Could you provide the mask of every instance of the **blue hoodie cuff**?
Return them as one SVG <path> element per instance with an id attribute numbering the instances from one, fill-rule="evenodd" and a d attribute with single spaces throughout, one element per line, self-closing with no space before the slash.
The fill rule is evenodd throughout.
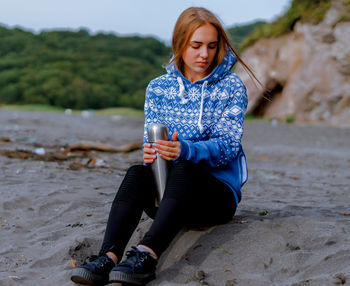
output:
<path id="1" fill-rule="evenodd" d="M 189 159 L 190 149 L 189 142 L 185 141 L 187 140 L 181 140 L 180 138 L 179 143 L 180 141 L 181 148 L 179 156 L 174 160 L 175 162 L 179 160 L 179 159 L 183 159 L 187 160 Z"/>

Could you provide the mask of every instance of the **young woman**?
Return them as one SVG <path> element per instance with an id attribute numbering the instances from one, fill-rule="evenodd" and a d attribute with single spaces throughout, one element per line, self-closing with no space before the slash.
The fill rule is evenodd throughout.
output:
<path id="1" fill-rule="evenodd" d="M 88 263 L 73 269 L 71 278 L 74 282 L 90 285 L 98 285 L 110 282 L 123 282 L 142 285 L 155 278 L 157 260 L 166 249 L 182 227 L 222 224 L 231 220 L 241 199 L 241 188 L 247 179 L 246 159 L 241 145 L 244 117 L 247 105 L 246 88 L 238 76 L 230 71 L 237 59 L 250 71 L 241 60 L 230 44 L 227 36 L 219 20 L 209 11 L 203 8 L 192 7 L 184 11 L 179 17 L 175 26 L 172 41 L 173 57 L 166 69 L 167 73 L 151 81 L 146 89 L 145 110 L 145 127 L 143 151 L 144 165 L 132 166 L 128 171 L 112 204 L 103 243 L 98 257 Z M 157 155 L 171 162 L 165 192 L 158 208 L 154 205 L 156 188 L 150 164 L 156 160 Z M 139 221 L 144 210 L 154 220 L 150 228 L 138 245 L 126 253 L 126 258 L 120 262 L 125 248 Z M 152 144 L 148 142 L 146 129 L 150 123 L 164 123 L 168 128 L 172 140 L 168 141 L 159 140 Z"/>

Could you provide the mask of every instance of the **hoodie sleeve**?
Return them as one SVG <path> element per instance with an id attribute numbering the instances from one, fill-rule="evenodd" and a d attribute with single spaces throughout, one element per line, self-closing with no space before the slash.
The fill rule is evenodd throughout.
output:
<path id="1" fill-rule="evenodd" d="M 154 98 L 153 94 L 152 81 L 148 84 L 145 95 L 144 112 L 145 118 L 144 127 L 143 142 L 146 143 L 148 142 L 148 138 L 147 129 L 148 124 L 152 122 L 156 122 L 157 119 L 153 104 Z M 148 166 L 146 165 L 150 165 L 143 162 L 143 165 Z"/>
<path id="2" fill-rule="evenodd" d="M 248 102 L 246 88 L 242 82 L 238 83 L 235 83 L 231 90 L 229 101 L 226 105 L 219 120 L 213 129 L 213 131 L 208 140 L 195 142 L 179 139 L 181 146 L 181 151 L 179 158 L 192 161 L 196 163 L 202 162 L 213 167 L 219 167 L 228 163 L 236 157 L 241 147 L 241 140 L 243 133 L 243 124 Z"/>
<path id="3" fill-rule="evenodd" d="M 144 110 L 145 119 L 144 126 L 144 132 L 143 141 L 144 143 L 148 142 L 147 130 L 147 126 L 151 123 L 159 123 L 159 107 L 161 99 L 161 97 L 156 94 L 154 89 L 158 86 L 158 79 L 153 79 L 148 85 L 146 89 L 145 97 Z"/>
<path id="4" fill-rule="evenodd" d="M 155 115 L 150 105 L 152 105 L 151 92 L 152 94 L 152 82 L 150 82 L 147 87 L 146 90 L 144 108 L 145 121 L 144 124 L 144 132 L 143 141 L 144 143 L 148 142 L 147 130 L 147 126 Z"/>

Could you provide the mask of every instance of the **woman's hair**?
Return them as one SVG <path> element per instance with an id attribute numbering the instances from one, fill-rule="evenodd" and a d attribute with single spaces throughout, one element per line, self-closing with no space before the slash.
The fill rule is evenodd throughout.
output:
<path id="1" fill-rule="evenodd" d="M 213 62 L 210 68 L 211 70 L 221 63 L 226 53 L 226 47 L 230 47 L 236 56 L 237 60 L 241 63 L 251 77 L 252 76 L 260 83 L 252 71 L 244 62 L 240 57 L 231 44 L 226 32 L 219 20 L 213 13 L 206 9 L 201 7 L 190 7 L 182 12 L 175 25 L 173 33 L 172 42 L 173 58 L 171 62 L 175 62 L 179 70 L 183 72 L 183 66 L 184 64 L 182 56 L 194 32 L 200 27 L 206 24 L 210 24 L 214 26 L 218 33 L 218 49 Z"/>

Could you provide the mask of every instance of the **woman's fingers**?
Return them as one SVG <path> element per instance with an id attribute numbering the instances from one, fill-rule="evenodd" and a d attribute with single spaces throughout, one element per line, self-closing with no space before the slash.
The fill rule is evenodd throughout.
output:
<path id="1" fill-rule="evenodd" d="M 171 153 L 160 153 L 159 156 L 164 159 L 170 161 L 171 161 L 177 158 L 177 156 L 175 154 Z"/>
<path id="2" fill-rule="evenodd" d="M 143 153 L 146 154 L 155 154 L 156 152 L 154 148 L 152 148 L 152 144 L 148 143 L 146 143 L 142 146 L 144 146 L 143 149 Z"/>
<path id="3" fill-rule="evenodd" d="M 153 163 L 154 161 L 157 157 L 157 155 L 166 160 L 172 160 L 176 159 L 179 155 L 181 150 L 181 145 L 179 141 L 177 141 L 177 137 L 178 135 L 177 133 L 172 136 L 173 141 L 158 140 L 156 143 L 144 143 L 143 147 L 143 157 L 144 161 L 146 164 Z"/>
<path id="4" fill-rule="evenodd" d="M 147 164 L 152 164 L 154 161 L 154 159 L 145 159 L 144 157 L 144 163 Z"/>
<path id="5" fill-rule="evenodd" d="M 176 130 L 172 136 L 172 141 L 178 141 L 178 135 L 179 135 L 177 131 Z"/>
<path id="6" fill-rule="evenodd" d="M 156 158 L 156 155 L 152 155 L 144 154 L 143 159 L 146 164 L 148 164 L 153 163 Z"/>
<path id="7" fill-rule="evenodd" d="M 167 160 L 173 160 L 177 158 L 180 153 L 181 149 L 181 145 L 179 141 L 168 141 L 160 140 L 155 143 L 153 143 L 153 146 L 158 153 L 159 153 L 161 157 Z"/>
<path id="8" fill-rule="evenodd" d="M 178 148 L 179 145 L 180 147 L 180 142 L 178 141 L 169 141 L 159 140 L 152 144 L 154 148 L 162 150 L 170 150 L 168 151 L 175 149 L 173 148 Z"/>
<path id="9" fill-rule="evenodd" d="M 152 148 L 144 148 L 143 151 L 144 154 L 155 154 L 156 152 L 156 150 Z"/>
<path id="10" fill-rule="evenodd" d="M 150 154 L 144 153 L 144 156 L 143 157 L 147 159 L 155 159 L 157 155 L 155 154 Z"/>
<path id="11" fill-rule="evenodd" d="M 156 153 L 155 149 L 152 148 L 152 144 L 150 143 L 145 143 L 143 146 L 143 159 L 146 164 L 150 164 L 153 163 L 157 156 Z"/>

